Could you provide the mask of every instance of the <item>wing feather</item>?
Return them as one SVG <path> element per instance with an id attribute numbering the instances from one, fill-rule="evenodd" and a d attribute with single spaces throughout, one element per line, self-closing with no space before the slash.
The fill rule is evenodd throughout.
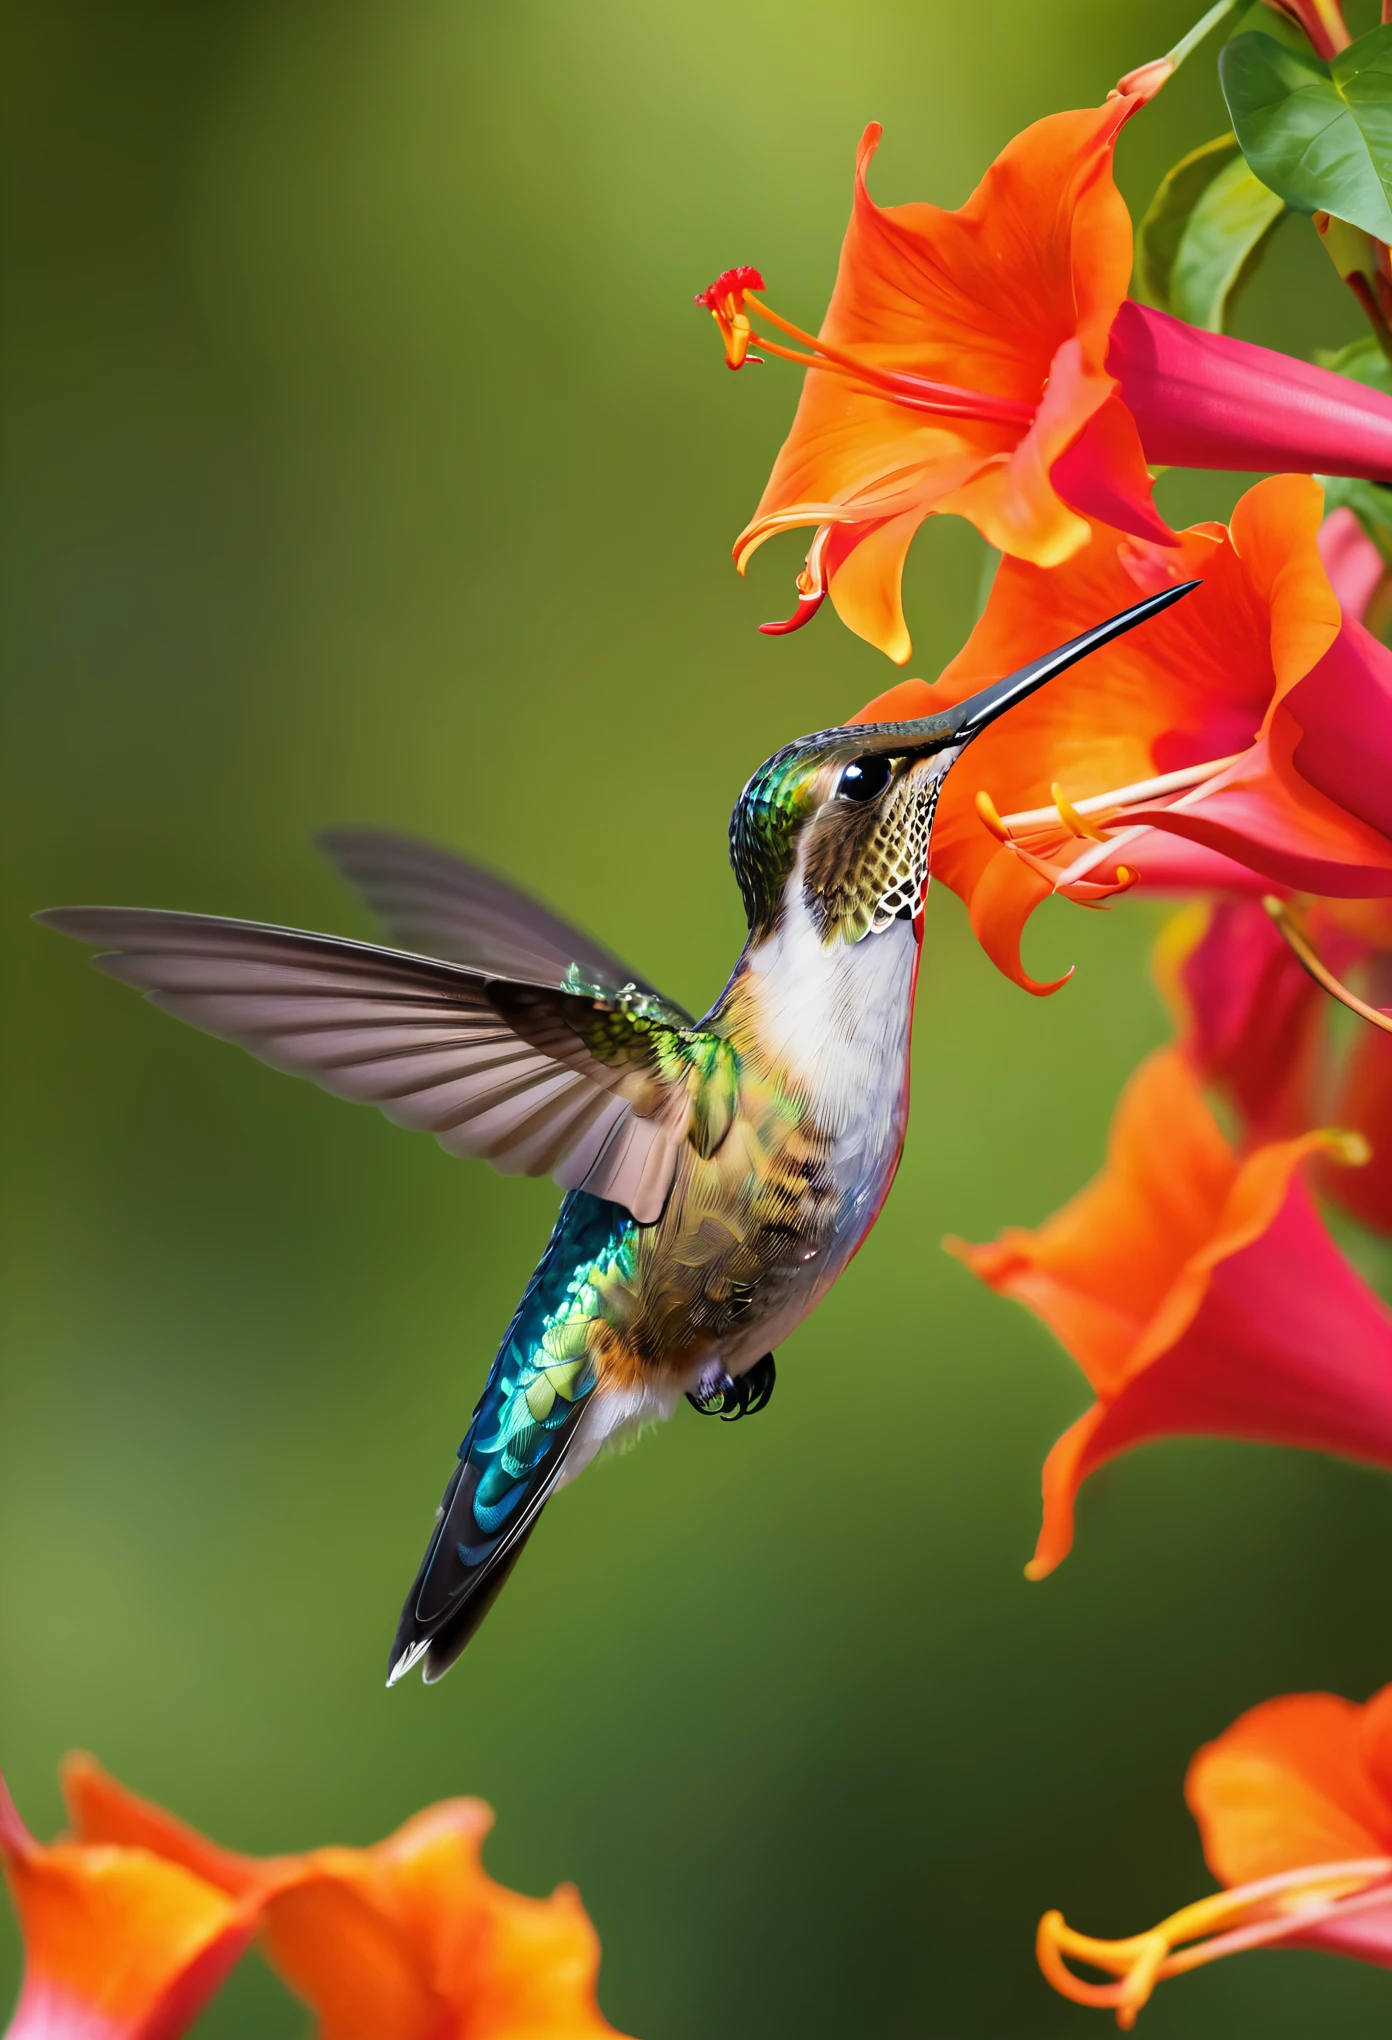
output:
<path id="1" fill-rule="evenodd" d="M 663 995 L 608 949 L 510 882 L 443 848 L 388 831 L 349 827 L 326 832 L 317 840 L 340 874 L 358 889 L 391 938 L 403 948 L 456 961 L 483 972 L 554 985 L 572 981 L 576 973 L 602 990 L 615 992 L 627 986 L 656 998 Z M 675 1007 L 670 1009 L 680 1024 L 690 1024 L 690 1016 Z"/>
<path id="2" fill-rule="evenodd" d="M 93 908 L 60 910 L 37 917 L 59 931 L 100 947 L 95 964 L 175 1017 L 243 1047 L 273 1067 L 309 1078 L 337 1096 L 374 1104 L 400 1126 L 432 1132 L 449 1153 L 488 1159 L 501 1173 L 554 1174 L 558 1182 L 621 1202 L 643 1224 L 661 1215 L 689 1114 L 684 1086 L 666 1082 L 656 1069 L 653 1022 L 629 1023 L 623 1010 L 556 988 L 507 982 L 454 962 L 274 926 L 151 910 Z M 597 1056 L 586 1043 L 599 1017 L 608 1029 Z"/>

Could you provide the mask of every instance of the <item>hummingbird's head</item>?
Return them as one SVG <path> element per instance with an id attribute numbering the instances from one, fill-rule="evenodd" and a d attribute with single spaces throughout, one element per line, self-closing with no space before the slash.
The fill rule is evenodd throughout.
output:
<path id="1" fill-rule="evenodd" d="M 926 889 L 931 828 L 943 780 L 969 742 L 1008 710 L 1077 660 L 1159 612 L 1200 584 L 1191 580 L 1154 595 L 935 716 L 904 723 L 847 726 L 826 730 L 786 745 L 763 764 L 747 784 L 731 816 L 730 850 L 752 937 L 757 940 L 774 930 L 794 890 L 799 891 L 822 942 L 857 942 L 919 912 Z"/>

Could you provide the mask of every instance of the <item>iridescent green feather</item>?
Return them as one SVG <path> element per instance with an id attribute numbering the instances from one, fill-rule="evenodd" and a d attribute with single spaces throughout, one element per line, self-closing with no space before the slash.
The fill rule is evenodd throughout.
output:
<path id="1" fill-rule="evenodd" d="M 575 1192 L 564 1203 L 553 1236 L 500 1350 L 459 1457 L 477 1476 L 471 1508 L 478 1541 L 460 1539 L 459 1559 L 466 1565 L 483 1562 L 523 1501 L 546 1471 L 548 1462 L 595 1383 L 591 1340 L 609 1309 L 606 1298 L 632 1280 L 636 1223 L 617 1207 Z"/>

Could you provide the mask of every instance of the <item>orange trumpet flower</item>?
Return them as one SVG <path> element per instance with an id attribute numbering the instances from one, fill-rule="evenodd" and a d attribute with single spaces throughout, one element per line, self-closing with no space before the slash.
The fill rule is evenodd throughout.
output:
<path id="1" fill-rule="evenodd" d="M 783 630 L 807 620 L 827 592 L 847 625 L 902 663 L 911 648 L 898 590 L 912 534 L 928 514 L 951 511 L 969 517 L 993 544 L 1051 566 L 1088 542 L 1090 525 L 1054 469 L 1092 421 L 1101 468 L 1136 529 L 1163 542 L 1168 530 L 1153 509 L 1142 448 L 1104 366 L 1112 325 L 1128 285 L 1132 256 L 1131 221 L 1110 174 L 1115 135 L 1139 100 L 1118 100 L 1104 107 L 1049 116 L 1012 140 L 959 213 L 924 204 L 879 208 L 865 182 L 882 130 L 868 126 L 857 151 L 854 205 L 832 301 L 817 337 L 793 326 L 752 293 L 765 287 L 756 270 L 729 270 L 696 299 L 716 316 L 731 368 L 772 353 L 809 367 L 797 415 L 756 512 L 734 549 L 741 573 L 755 550 L 776 532 L 810 524 L 818 528 L 798 585 L 799 609 Z M 751 313 L 773 332 L 751 357 Z"/>
<path id="2" fill-rule="evenodd" d="M 271 1965 L 317 2015 L 320 2040 L 594 2040 L 614 2033 L 595 2002 L 599 1941 L 574 1888 L 566 1884 L 543 1901 L 510 1891 L 486 1875 L 479 1856 L 493 1813 L 478 1799 L 456 1799 L 426 1809 L 385 1840 L 366 1849 L 332 1848 L 262 1860 L 222 1849 L 160 1808 L 125 1790 L 89 1758 L 75 1757 L 64 1766 L 64 1789 L 75 1839 L 43 1852 L 12 1819 L 0 1834 L 24 1929 L 30 1967 L 12 2040 L 176 2040 L 255 1933 Z"/>
<path id="3" fill-rule="evenodd" d="M 250 1943 L 256 1928 L 256 1907 L 142 1846 L 63 1839 L 46 1846 L 30 1835 L 0 1779 L 0 1852 L 27 1948 L 24 1984 L 7 2040 L 174 2040 L 188 2028 Z"/>
<path id="4" fill-rule="evenodd" d="M 941 708 L 1170 579 L 1199 578 L 1205 585 L 1162 619 L 1091 656 L 982 735 L 948 778 L 934 830 L 932 870 L 967 902 L 977 937 L 1003 972 L 1036 994 L 1058 988 L 1029 978 L 1019 956 L 1027 916 L 1051 893 L 1096 906 L 1139 881 L 1155 887 L 1284 887 L 1343 897 L 1392 897 L 1392 655 L 1340 609 L 1318 549 L 1322 492 L 1310 477 L 1289 475 L 1257 483 L 1239 502 L 1230 526 L 1199 524 L 1165 552 L 1111 532 L 1062 566 L 1047 572 L 1020 560 L 1003 560 L 985 612 L 966 646 L 935 686 L 903 681 L 851 720 L 907 719 Z"/>
<path id="5" fill-rule="evenodd" d="M 1284 1696 L 1256 1706 L 1193 1758 L 1186 1780 L 1186 1799 L 1200 1829 L 1209 1868 L 1226 1890 L 1186 1907 L 1147 1933 L 1119 1941 L 1102 1941 L 1073 1932 L 1056 1911 L 1041 1920 L 1037 1944 L 1040 1966 L 1053 1986 L 1075 2002 L 1113 2009 L 1123 2030 L 1131 2027 L 1157 1981 L 1256 1946 L 1318 1949 L 1392 1968 L 1392 1685 L 1361 1706 L 1325 1692 Z M 1088 1983 L 1069 1966 L 1076 1961 L 1116 1978 L 1109 1984 Z"/>
<path id="6" fill-rule="evenodd" d="M 793 617 L 763 629 L 783 633 L 808 621 L 827 594 L 848 626 L 902 664 L 912 649 L 899 595 L 903 564 L 913 533 L 929 514 L 964 515 L 1002 552 L 1047 569 L 1073 557 L 1102 525 L 1166 547 L 1173 537 L 1153 506 L 1148 462 L 1239 471 L 1306 471 L 1392 480 L 1392 400 L 1345 377 L 1224 335 L 1209 334 L 1125 299 L 1132 265 L 1132 222 L 1111 174 L 1115 138 L 1150 86 L 1092 108 L 1049 115 L 1010 142 L 960 211 L 920 203 L 879 208 L 865 182 L 882 130 L 870 125 L 859 144 L 853 206 L 829 309 L 815 336 L 772 309 L 756 268 L 729 269 L 696 298 L 714 316 L 731 369 L 775 355 L 807 369 L 795 419 L 755 513 L 734 546 L 738 569 L 775 532 L 813 526 Z"/>
<path id="7" fill-rule="evenodd" d="M 1223 1136 L 1184 1057 L 1169 1048 L 1143 1062 L 1119 1100 L 1102 1174 L 1036 1231 L 1010 1229 L 991 1245 L 945 1244 L 990 1287 L 1029 1306 L 1047 1324 L 1081 1367 L 1097 1399 L 1050 1450 L 1043 1473 L 1043 1522 L 1028 1576 L 1042 1579 L 1072 1548 L 1075 1498 L 1090 1472 L 1132 1447 L 1163 1437 L 1209 1435 L 1307 1447 L 1392 1467 L 1392 1314 L 1348 1266 L 1325 1231 L 1301 1175 L 1302 1164 L 1317 1154 L 1354 1164 L 1367 1156 L 1359 1136 L 1318 1130 L 1238 1156 Z"/>

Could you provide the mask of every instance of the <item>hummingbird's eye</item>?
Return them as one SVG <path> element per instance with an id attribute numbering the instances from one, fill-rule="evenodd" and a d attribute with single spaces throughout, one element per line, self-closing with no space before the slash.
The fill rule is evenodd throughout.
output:
<path id="1" fill-rule="evenodd" d="M 884 791 L 892 776 L 892 761 L 884 755 L 868 755 L 853 761 L 844 768 L 837 788 L 838 796 L 857 802 L 869 801 Z"/>

